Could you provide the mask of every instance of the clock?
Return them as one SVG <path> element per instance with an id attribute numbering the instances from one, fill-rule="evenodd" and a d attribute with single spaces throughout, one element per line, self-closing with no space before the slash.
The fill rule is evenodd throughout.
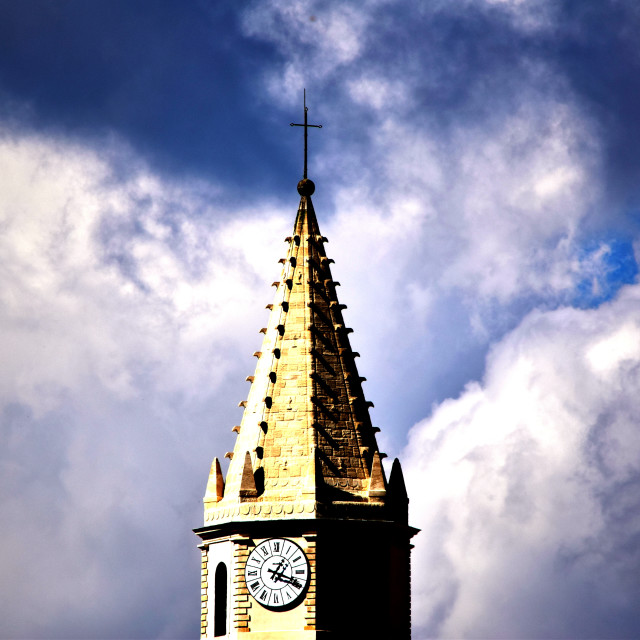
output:
<path id="1" fill-rule="evenodd" d="M 260 543 L 250 552 L 245 569 L 245 579 L 248 590 L 254 599 L 264 607 L 270 609 L 285 609 L 290 608 L 296 604 L 306 590 L 310 579 L 309 564 L 304 551 L 293 541 L 281 538 L 271 538 Z"/>

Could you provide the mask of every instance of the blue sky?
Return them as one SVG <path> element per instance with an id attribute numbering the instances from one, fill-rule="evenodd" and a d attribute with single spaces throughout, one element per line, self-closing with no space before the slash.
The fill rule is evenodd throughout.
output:
<path id="1" fill-rule="evenodd" d="M 302 175 L 302 131 L 288 126 L 302 118 L 302 90 L 306 87 L 310 121 L 324 126 L 310 132 L 309 174 L 317 186 L 314 201 L 350 326 L 382 450 L 403 460 L 411 501 L 411 523 L 418 528 L 413 569 L 414 638 L 631 638 L 640 634 L 640 428 L 640 287 L 637 281 L 640 232 L 640 101 L 639 10 L 632 0 L 475 0 L 390 3 L 270 0 L 243 4 L 205 1 L 0 0 L 0 390 L 1 636 L 16 638 L 192 638 L 198 633 L 198 555 L 191 529 L 202 524 L 201 501 L 211 460 L 230 449 L 262 325 L 299 199 L 294 187 Z"/>

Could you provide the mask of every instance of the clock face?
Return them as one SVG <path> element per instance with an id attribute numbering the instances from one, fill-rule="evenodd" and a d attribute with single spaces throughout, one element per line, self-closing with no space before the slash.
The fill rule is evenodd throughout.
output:
<path id="1" fill-rule="evenodd" d="M 290 540 L 279 538 L 274 538 L 263 541 L 250 552 L 245 569 L 245 578 L 248 590 L 255 600 L 266 608 L 277 609 L 287 608 L 299 599 L 307 587 L 309 580 L 309 566 L 305 553 L 297 544 Z"/>

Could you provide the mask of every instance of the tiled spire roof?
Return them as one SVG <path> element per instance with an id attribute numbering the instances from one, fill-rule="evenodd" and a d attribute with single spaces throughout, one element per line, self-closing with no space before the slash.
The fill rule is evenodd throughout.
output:
<path id="1" fill-rule="evenodd" d="M 233 428 L 238 434 L 224 486 L 218 460 L 214 461 L 205 498 L 205 521 L 249 518 L 310 517 L 371 517 L 406 521 L 406 495 L 399 465 L 394 465 L 391 481 L 402 490 L 388 492 L 375 435 L 369 414 L 372 403 L 365 399 L 355 360 L 358 354 L 352 351 L 348 336 L 352 330 L 346 327 L 336 292 L 337 283 L 331 276 L 330 261 L 325 252 L 326 238 L 321 235 L 311 199 L 313 183 L 303 180 L 302 195 L 292 236 L 286 239 L 288 247 L 280 279 L 274 283 L 276 291 L 260 351 L 255 353 L 258 359 L 255 374 L 246 379 L 252 383 L 247 399 L 239 404 L 245 408 L 241 424 Z"/>

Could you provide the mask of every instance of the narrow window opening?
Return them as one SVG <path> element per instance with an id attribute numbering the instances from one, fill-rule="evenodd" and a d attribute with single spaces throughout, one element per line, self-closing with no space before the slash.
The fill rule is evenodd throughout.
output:
<path id="1" fill-rule="evenodd" d="M 214 636 L 218 637 L 226 635 L 227 619 L 227 567 L 222 561 L 216 566 L 214 586 Z"/>

